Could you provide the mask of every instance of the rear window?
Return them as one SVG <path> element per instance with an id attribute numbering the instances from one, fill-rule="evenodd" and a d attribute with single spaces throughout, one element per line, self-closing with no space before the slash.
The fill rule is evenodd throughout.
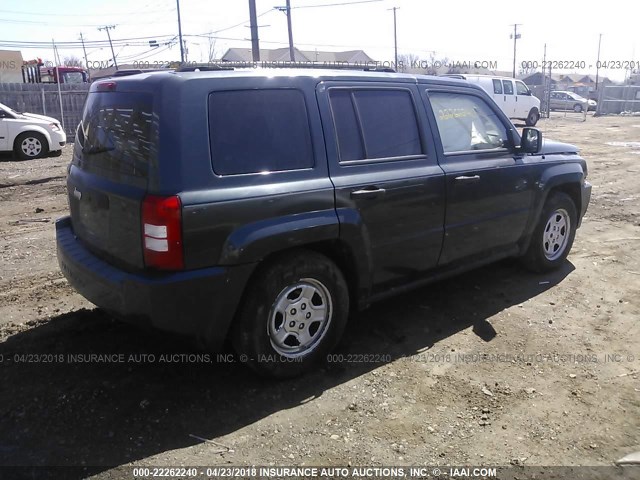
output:
<path id="1" fill-rule="evenodd" d="M 308 117 L 304 96 L 300 91 L 291 89 L 262 89 L 256 90 L 220 91 L 209 94 L 209 124 L 212 159 L 214 171 L 219 175 L 228 175 L 303 169 L 313 167 L 314 161 Z"/>
<path id="2" fill-rule="evenodd" d="M 63 72 L 62 74 L 64 81 L 64 83 L 84 83 L 85 81 L 84 74 L 81 72 Z"/>
<path id="3" fill-rule="evenodd" d="M 151 162 L 155 162 L 157 149 L 157 121 L 152 114 L 152 98 L 151 94 L 120 92 L 106 92 L 102 93 L 89 93 L 85 105 L 82 119 L 77 132 L 77 140 L 81 162 L 77 165 L 83 169 L 121 183 L 139 186 L 146 186 Z"/>

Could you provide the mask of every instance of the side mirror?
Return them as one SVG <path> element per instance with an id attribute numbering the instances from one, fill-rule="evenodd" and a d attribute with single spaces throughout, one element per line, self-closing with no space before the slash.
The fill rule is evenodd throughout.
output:
<path id="1" fill-rule="evenodd" d="M 542 132 L 536 128 L 529 127 L 525 127 L 522 134 L 520 148 L 523 153 L 539 153 L 542 148 Z"/>

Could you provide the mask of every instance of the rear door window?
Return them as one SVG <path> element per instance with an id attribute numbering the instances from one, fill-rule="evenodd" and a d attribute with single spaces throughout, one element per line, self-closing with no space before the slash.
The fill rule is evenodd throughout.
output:
<path id="1" fill-rule="evenodd" d="M 493 79 L 493 82 L 494 94 L 502 94 L 503 92 L 502 84 L 500 80 L 498 79 Z"/>
<path id="2" fill-rule="evenodd" d="M 508 95 L 512 95 L 514 91 L 512 82 L 508 80 L 504 80 L 502 81 L 504 88 L 504 93 Z"/>
<path id="3" fill-rule="evenodd" d="M 217 175 L 230 175 L 303 169 L 314 167 L 314 161 L 308 116 L 304 97 L 301 91 L 290 89 L 263 89 L 255 90 L 220 91 L 209 94 L 209 120 L 210 140 L 213 168 Z"/>
<path id="4" fill-rule="evenodd" d="M 347 89 L 335 88 L 330 90 L 330 101 L 341 161 L 352 161 L 401 157 L 423 155 L 415 106 L 410 91 L 402 89 Z"/>

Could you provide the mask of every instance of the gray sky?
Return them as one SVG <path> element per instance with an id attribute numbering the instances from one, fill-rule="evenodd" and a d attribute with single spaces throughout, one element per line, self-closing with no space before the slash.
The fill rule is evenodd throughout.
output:
<path id="1" fill-rule="evenodd" d="M 584 62 L 584 67 L 555 72 L 560 73 L 595 73 L 599 34 L 603 34 L 600 61 L 640 61 L 640 1 L 603 3 L 568 1 L 508 2 L 470 1 L 384 0 L 341 6 L 309 7 L 359 0 L 291 0 L 294 42 L 299 49 L 339 50 L 362 49 L 377 61 L 393 61 L 393 15 L 390 7 L 397 6 L 399 53 L 411 53 L 427 59 L 434 51 L 437 58 L 447 57 L 459 61 L 496 61 L 499 70 L 511 71 L 513 58 L 512 24 L 520 23 L 517 61 L 542 61 L 545 42 L 547 46 L 547 60 Z M 99 25 L 117 25 L 110 33 L 117 45 L 115 50 L 119 64 L 137 61 L 179 60 L 179 47 L 162 45 L 155 50 L 149 49 L 147 37 L 156 38 L 162 43 L 177 36 L 176 0 L 115 0 L 96 2 L 73 0 L 24 0 L 20 2 L 3 2 L 0 6 L 0 40 L 22 42 L 13 48 L 3 43 L 0 49 L 20 49 L 25 59 L 38 57 L 55 60 L 51 48 L 26 49 L 24 42 L 77 42 L 81 31 L 86 41 L 89 62 L 111 59 L 110 48 L 93 45 L 89 42 L 106 40 L 106 32 L 96 30 Z M 209 41 L 203 35 L 214 31 L 216 51 L 220 57 L 229 47 L 250 47 L 248 0 L 181 0 L 182 29 L 187 43 L 189 61 L 206 61 Z M 262 49 L 288 46 L 286 16 L 272 7 L 284 5 L 284 0 L 257 0 Z M 616 80 L 624 80 L 625 69 L 602 69 L 600 73 Z M 83 56 L 82 48 L 59 48 L 60 57 Z M 144 37 L 138 40 L 122 40 Z"/>

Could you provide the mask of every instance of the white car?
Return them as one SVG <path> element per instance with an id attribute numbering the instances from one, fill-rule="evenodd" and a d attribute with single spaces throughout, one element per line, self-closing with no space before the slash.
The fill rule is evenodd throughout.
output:
<path id="1" fill-rule="evenodd" d="M 66 143 L 66 135 L 58 120 L 46 116 L 16 111 L 7 106 L 0 103 L 0 151 L 13 151 L 18 158 L 25 159 L 39 158 L 48 154 L 54 156 L 60 155 Z"/>

